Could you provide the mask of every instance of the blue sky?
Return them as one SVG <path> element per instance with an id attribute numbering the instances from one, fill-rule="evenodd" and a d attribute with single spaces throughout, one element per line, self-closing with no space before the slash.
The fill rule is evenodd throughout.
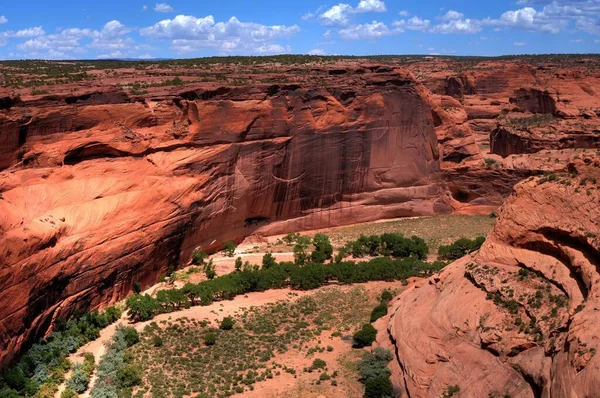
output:
<path id="1" fill-rule="evenodd" d="M 600 0 L 435 0 L 431 1 L 381 0 L 353 0 L 338 2 L 324 2 L 320 0 L 291 1 L 243 0 L 171 0 L 156 2 L 141 0 L 37 0 L 17 1 L 3 0 L 0 6 L 0 59 L 36 58 L 40 59 L 153 58 L 184 58 L 218 55 L 266 55 L 279 53 L 343 55 L 394 54 L 501 55 L 525 53 L 597 53 L 600 49 Z"/>

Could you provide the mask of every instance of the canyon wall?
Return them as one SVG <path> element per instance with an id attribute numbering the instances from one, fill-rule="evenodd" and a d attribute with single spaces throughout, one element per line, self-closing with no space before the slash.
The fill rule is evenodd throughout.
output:
<path id="1" fill-rule="evenodd" d="M 293 84 L 217 88 L 212 90 L 188 88 L 135 99 L 115 90 L 104 89 L 11 102 L 0 113 L 1 142 L 0 153 L 0 330 L 0 364 L 6 364 L 27 342 L 44 335 L 55 318 L 68 315 L 75 309 L 96 308 L 126 297 L 136 280 L 147 287 L 171 266 L 186 262 L 195 247 L 212 250 L 228 239 L 238 240 L 258 230 L 273 233 L 311 229 L 385 218 L 451 212 L 443 185 L 431 103 L 426 90 L 401 70 L 371 68 L 316 88 Z"/>
<path id="2" fill-rule="evenodd" d="M 596 151 L 587 151 L 580 154 L 569 163 L 567 172 L 529 179 L 518 184 L 501 209 L 497 223 L 478 253 L 461 259 L 446 267 L 443 272 L 408 289 L 394 302 L 387 328 L 396 357 L 393 379 L 397 389 L 412 397 L 438 397 L 451 385 L 459 385 L 461 396 L 562 397 L 594 397 L 600 389 L 600 343 L 598 339 L 600 302 L 600 160 Z"/>

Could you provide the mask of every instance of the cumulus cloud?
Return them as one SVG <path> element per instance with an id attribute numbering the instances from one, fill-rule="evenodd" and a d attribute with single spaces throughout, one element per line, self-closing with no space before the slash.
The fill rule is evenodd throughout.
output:
<path id="1" fill-rule="evenodd" d="M 153 11 L 164 13 L 170 13 L 175 11 L 173 7 L 166 3 L 156 3 L 153 9 L 155 10 Z"/>
<path id="2" fill-rule="evenodd" d="M 347 28 L 339 30 L 340 37 L 346 40 L 371 39 L 374 39 L 389 35 L 393 33 L 393 30 L 391 30 L 382 22 L 374 21 L 370 23 L 360 24 Z"/>
<path id="3" fill-rule="evenodd" d="M 140 35 L 156 39 L 165 39 L 172 40 L 173 47 L 179 52 L 191 52 L 207 48 L 213 48 L 224 52 L 251 53 L 255 52 L 262 53 L 272 53 L 289 52 L 288 48 L 278 47 L 274 40 L 288 38 L 299 32 L 299 26 L 273 25 L 269 26 L 251 22 L 243 22 L 234 17 L 225 22 L 216 22 L 212 14 L 198 19 L 194 16 L 178 15 L 172 19 L 166 19 L 146 28 L 140 30 Z"/>
<path id="4" fill-rule="evenodd" d="M 322 56 L 326 55 L 326 54 L 325 50 L 321 49 L 313 49 L 308 52 L 308 55 L 315 55 Z"/>
<path id="5" fill-rule="evenodd" d="M 464 14 L 453 10 L 449 10 L 441 19 L 447 21 L 462 19 L 464 16 Z"/>
<path id="6" fill-rule="evenodd" d="M 8 22 L 8 20 L 4 15 L 0 15 L 0 24 L 4 24 Z"/>
<path id="7" fill-rule="evenodd" d="M 403 17 L 407 17 L 410 16 L 410 12 L 406 11 L 407 10 L 403 10 L 399 12 L 399 15 Z"/>
<path id="8" fill-rule="evenodd" d="M 480 32 L 482 28 L 481 23 L 477 20 L 467 18 L 465 19 L 454 19 L 437 25 L 433 27 L 431 31 L 435 33 L 448 34 L 464 34 L 475 33 Z"/>
<path id="9" fill-rule="evenodd" d="M 513 45 L 516 46 L 524 46 L 527 44 L 524 42 L 514 42 Z"/>
<path id="10" fill-rule="evenodd" d="M 426 19 L 422 19 L 416 16 L 415 16 L 407 20 L 394 21 L 392 24 L 395 27 L 400 31 L 409 30 L 420 31 L 425 32 L 429 30 L 431 22 Z"/>
<path id="11" fill-rule="evenodd" d="M 135 45 L 134 41 L 130 39 L 124 39 L 122 36 L 132 31 L 117 20 L 113 20 L 106 23 L 101 30 L 74 28 L 63 29 L 53 34 L 48 34 L 40 27 L 30 28 L 15 32 L 7 32 L 12 37 L 29 39 L 17 45 L 18 49 L 24 52 L 26 56 L 41 56 L 51 58 L 70 58 L 69 53 L 81 54 L 85 52 L 85 48 L 106 49 L 129 48 Z M 81 44 L 84 39 L 92 40 L 87 46 Z"/>
<path id="12" fill-rule="evenodd" d="M 373 12 L 381 13 L 388 11 L 383 0 L 361 0 L 356 7 L 352 7 L 350 4 L 344 3 L 340 3 L 332 7 L 319 15 L 319 19 L 324 25 L 333 26 L 331 25 L 345 26 L 349 24 L 353 15 L 357 14 Z"/>

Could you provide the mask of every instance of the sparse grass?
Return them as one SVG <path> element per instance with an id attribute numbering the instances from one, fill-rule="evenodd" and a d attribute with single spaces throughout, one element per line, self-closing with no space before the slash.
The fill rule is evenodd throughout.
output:
<path id="1" fill-rule="evenodd" d="M 131 349 L 135 362 L 143 367 L 144 384 L 138 391 L 158 397 L 192 395 L 223 397 L 253 389 L 254 384 L 284 373 L 296 374 L 302 372 L 315 373 L 315 384 L 326 382 L 331 384 L 330 379 L 335 380 L 339 372 L 347 373 L 355 364 L 344 366 L 327 363 L 316 356 L 320 350 L 315 350 L 314 341 L 324 340 L 335 330 L 346 334 L 369 319 L 369 314 L 375 302 L 364 288 L 343 289 L 339 287 L 329 287 L 295 301 L 286 300 L 263 306 L 246 309 L 233 318 L 237 326 L 230 330 L 221 330 L 207 322 L 182 318 L 159 324 L 152 323 L 143 331 L 141 343 Z M 287 352 L 311 359 L 313 366 L 306 369 L 295 369 L 278 362 L 278 356 Z M 215 345 L 205 346 L 203 338 L 208 333 L 216 334 Z M 158 347 L 153 343 L 158 335 L 163 343 Z"/>

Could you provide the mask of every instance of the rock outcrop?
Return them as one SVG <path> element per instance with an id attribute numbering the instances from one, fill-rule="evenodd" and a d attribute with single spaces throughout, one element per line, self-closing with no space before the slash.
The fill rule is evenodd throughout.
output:
<path id="1" fill-rule="evenodd" d="M 598 335 L 600 324 L 600 154 L 592 150 L 579 153 L 568 165 L 568 172 L 527 179 L 518 185 L 502 207 L 497 224 L 478 253 L 461 259 L 446 267 L 442 273 L 408 289 L 395 300 L 387 326 L 397 362 L 393 367 L 395 387 L 411 397 L 439 397 L 450 385 L 459 385 L 461 395 L 476 397 L 509 395 L 513 397 L 592 397 L 600 390 L 600 342 Z"/>
<path id="2" fill-rule="evenodd" d="M 321 89 L 297 84 L 204 88 L 189 86 L 136 98 L 114 90 L 96 89 L 63 96 L 54 95 L 20 102 L 0 114 L 2 137 L 0 194 L 0 363 L 6 363 L 25 343 L 43 335 L 55 319 L 76 309 L 93 309 L 126 297 L 136 280 L 147 287 L 171 266 L 186 262 L 194 248 L 217 249 L 224 240 L 238 240 L 261 229 L 267 233 L 295 231 L 393 217 L 444 213 L 452 211 L 444 189 L 432 111 L 427 92 L 410 74 L 389 68 L 368 68 L 356 74 L 348 70 L 343 82 L 334 77 Z"/>

